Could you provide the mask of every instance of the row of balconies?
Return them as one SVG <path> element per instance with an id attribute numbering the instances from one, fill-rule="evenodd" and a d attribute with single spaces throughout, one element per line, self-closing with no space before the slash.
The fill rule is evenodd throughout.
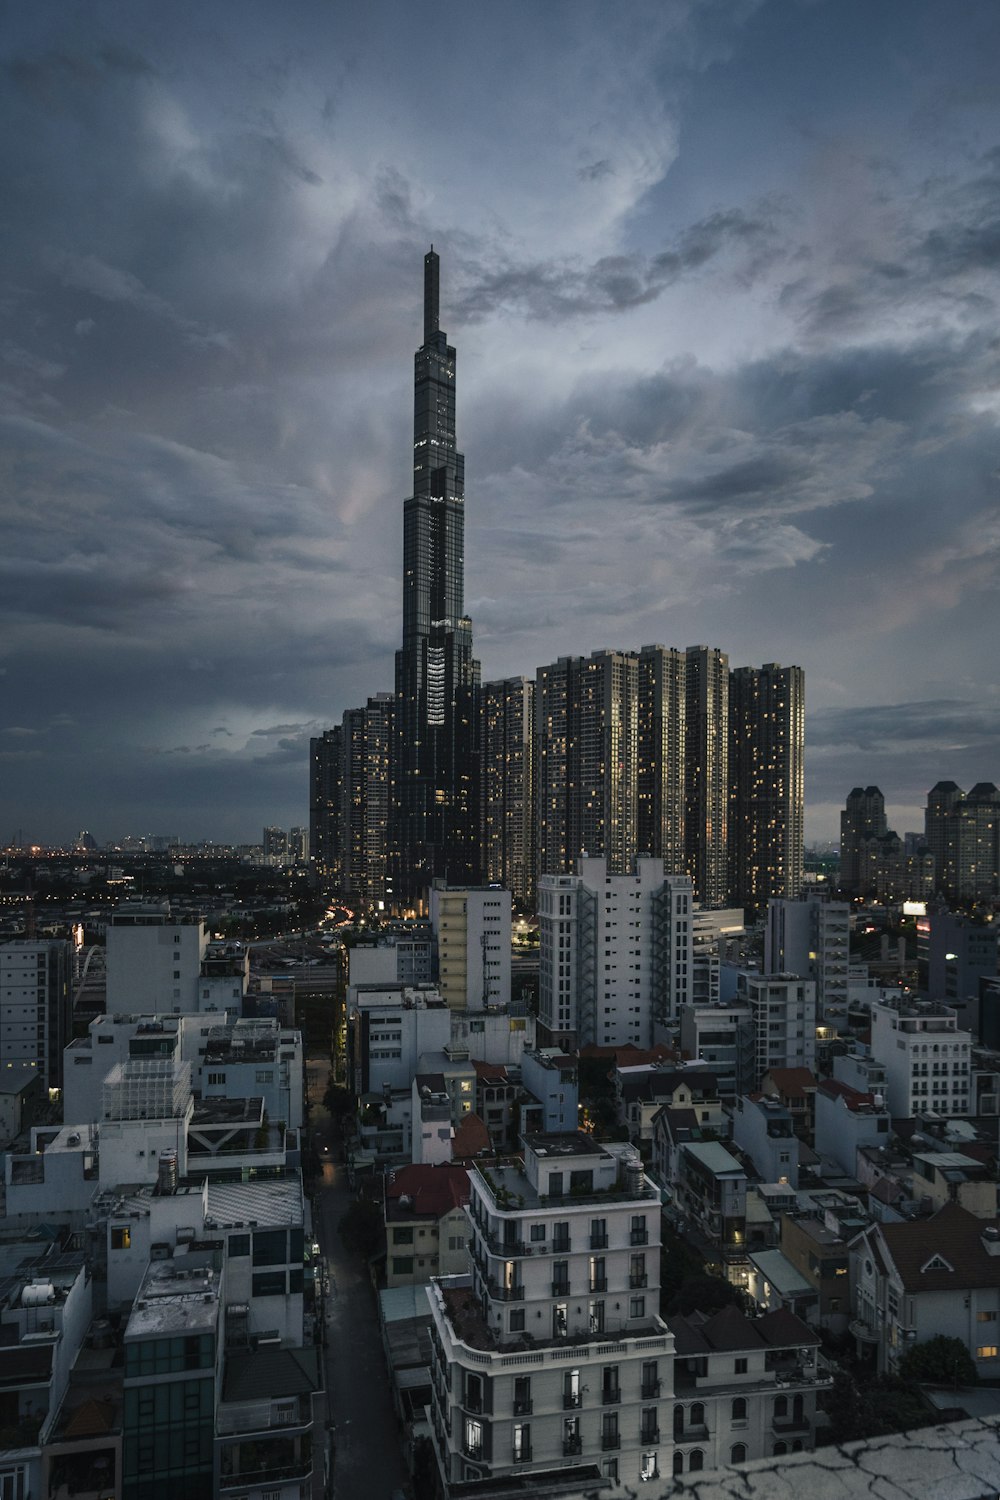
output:
<path id="1" fill-rule="evenodd" d="M 578 1434 L 564 1437 L 562 1441 L 562 1452 L 564 1457 L 579 1456 L 583 1451 L 583 1436 Z M 623 1436 L 617 1431 L 602 1431 L 600 1435 L 600 1450 L 607 1452 L 620 1450 Z M 462 1445 L 462 1455 L 471 1461 L 482 1462 L 486 1459 L 486 1448 L 483 1442 L 469 1442 Z M 523 1442 L 512 1448 L 511 1463 L 532 1462 L 533 1454 L 530 1442 Z M 658 1445 L 660 1441 L 660 1428 L 642 1428 L 638 1435 L 638 1442 L 644 1445 Z"/>
<path id="2" fill-rule="evenodd" d="M 518 1258 L 572 1253 L 572 1237 L 566 1236 L 530 1243 L 517 1239 L 507 1239 L 491 1231 L 474 1213 L 472 1219 L 491 1253 L 508 1258 Z M 610 1235 L 606 1232 L 584 1236 L 584 1242 L 579 1247 L 579 1251 L 609 1249 Z M 630 1230 L 620 1248 L 645 1246 L 649 1244 L 649 1230 Z"/>
<path id="3" fill-rule="evenodd" d="M 471 1416 L 492 1415 L 492 1409 L 487 1407 L 481 1399 L 472 1399 L 468 1395 L 460 1402 L 463 1414 Z M 563 1391 L 561 1406 L 563 1411 L 578 1411 L 584 1408 L 583 1391 Z M 658 1380 L 641 1385 L 638 1399 L 645 1402 L 657 1400 L 661 1393 L 661 1382 Z M 622 1397 L 620 1387 L 603 1388 L 598 1392 L 600 1405 L 620 1405 Z M 512 1411 L 515 1416 L 533 1415 L 535 1404 L 532 1397 L 512 1401 Z M 434 1388 L 442 1408 L 447 1407 L 447 1393 L 434 1384 Z"/>

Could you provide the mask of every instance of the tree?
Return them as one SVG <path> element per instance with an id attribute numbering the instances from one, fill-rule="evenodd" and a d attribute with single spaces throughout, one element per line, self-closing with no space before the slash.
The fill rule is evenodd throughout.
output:
<path id="1" fill-rule="evenodd" d="M 979 1382 L 975 1364 L 964 1342 L 956 1337 L 937 1335 L 928 1340 L 910 1346 L 899 1361 L 898 1370 L 901 1378 L 909 1382 L 957 1386 L 973 1385 Z"/>
<path id="2" fill-rule="evenodd" d="M 668 1314 L 686 1316 L 696 1311 L 710 1315 L 729 1305 L 737 1305 L 742 1311 L 745 1307 L 745 1299 L 740 1289 L 723 1278 L 707 1274 L 697 1274 L 686 1276 L 668 1305 Z"/>
<path id="3" fill-rule="evenodd" d="M 383 1233 L 383 1220 L 379 1207 L 369 1199 L 361 1197 L 355 1199 L 338 1223 L 338 1230 L 345 1247 L 350 1251 L 370 1260 L 382 1247 Z"/>

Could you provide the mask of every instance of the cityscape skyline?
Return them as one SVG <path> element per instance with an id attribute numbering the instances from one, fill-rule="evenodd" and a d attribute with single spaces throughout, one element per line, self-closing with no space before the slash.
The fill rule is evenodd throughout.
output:
<path id="1" fill-rule="evenodd" d="M 161 829 L 243 843 L 265 824 L 305 824 L 308 741 L 370 694 L 391 690 L 400 631 L 398 506 L 407 484 L 406 375 L 416 301 L 410 267 L 431 241 L 449 251 L 448 326 L 463 348 L 462 433 L 470 461 L 466 595 L 485 681 L 525 675 L 564 654 L 706 641 L 732 663 L 797 662 L 807 678 L 806 841 L 833 840 L 851 787 L 880 785 L 899 833 L 921 826 L 925 794 L 942 778 L 967 787 L 997 778 L 995 367 L 988 331 L 999 290 L 991 237 L 999 121 L 989 72 L 1000 20 L 984 3 L 945 20 L 933 5 L 690 6 L 524 9 L 516 26 L 445 5 L 456 88 L 449 122 L 426 119 L 422 81 L 434 49 L 410 13 L 391 3 L 337 19 L 304 2 L 291 24 L 254 5 L 240 28 L 118 3 L 12 16 L 5 40 L 1 172 L 12 225 L 6 241 L 2 405 L 6 557 L 0 569 L 0 835 L 57 844 L 90 827 L 100 842 Z M 493 102 L 470 84 L 486 55 L 509 74 L 509 96 Z"/>

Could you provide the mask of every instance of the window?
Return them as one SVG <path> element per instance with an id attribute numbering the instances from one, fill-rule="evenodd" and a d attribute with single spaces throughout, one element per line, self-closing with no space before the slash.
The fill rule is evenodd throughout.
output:
<path id="1" fill-rule="evenodd" d="M 250 1255 L 250 1234 L 235 1234 L 228 1237 L 228 1252 L 230 1257 L 245 1257 Z"/>
<path id="2" fill-rule="evenodd" d="M 705 1411 L 703 1403 L 695 1403 L 690 1407 L 689 1419 L 691 1427 L 703 1427 L 705 1424 Z"/>
<path id="3" fill-rule="evenodd" d="M 395 1227 L 393 1231 L 393 1241 L 395 1245 L 412 1244 L 414 1236 L 412 1227 Z"/>
<path id="4" fill-rule="evenodd" d="M 787 1444 L 783 1441 L 779 1441 L 775 1443 L 773 1451 L 774 1456 L 780 1456 L 787 1453 Z"/>
<path id="5" fill-rule="evenodd" d="M 226 1074 L 223 1072 L 213 1072 L 208 1074 L 207 1079 L 208 1086 L 224 1086 L 226 1082 Z"/>
<path id="6" fill-rule="evenodd" d="M 513 1430 L 513 1462 L 525 1462 L 531 1460 L 530 1431 L 530 1425 L 526 1423 L 515 1423 Z"/>
<path id="7" fill-rule="evenodd" d="M 997 1311 L 981 1311 L 977 1313 L 977 1321 L 981 1323 L 997 1321 Z"/>
<path id="8" fill-rule="evenodd" d="M 673 1456 L 672 1465 L 674 1476 L 679 1476 L 683 1474 L 684 1470 L 684 1457 L 683 1453 L 679 1451 L 675 1451 Z"/>
<path id="9" fill-rule="evenodd" d="M 746 1374 L 748 1370 L 748 1362 L 747 1358 L 736 1358 L 734 1364 L 734 1372 L 737 1374 Z"/>
<path id="10" fill-rule="evenodd" d="M 746 1461 L 746 1446 L 740 1442 L 732 1446 L 730 1456 L 730 1462 L 736 1464 L 740 1464 Z"/>
<path id="11" fill-rule="evenodd" d="M 286 1230 L 270 1231 L 256 1231 L 253 1236 L 253 1265 L 277 1265 L 287 1263 L 287 1241 Z"/>
<path id="12" fill-rule="evenodd" d="M 630 1319 L 639 1319 L 645 1317 L 645 1297 L 641 1296 L 635 1296 L 630 1298 L 629 1307 L 629 1315 Z"/>
<path id="13" fill-rule="evenodd" d="M 544 1241 L 546 1236 L 546 1228 L 544 1223 L 532 1223 L 530 1227 L 530 1241 L 535 1242 Z"/>
<path id="14" fill-rule="evenodd" d="M 464 1430 L 464 1445 L 463 1450 L 466 1457 L 480 1460 L 483 1456 L 483 1426 L 481 1422 L 472 1418 L 466 1418 Z"/>
<path id="15" fill-rule="evenodd" d="M 524 1331 L 525 1327 L 525 1308 L 514 1309 L 510 1312 L 509 1327 L 511 1332 L 517 1332 Z"/>
<path id="16" fill-rule="evenodd" d="M 531 1388 L 531 1381 L 529 1376 L 519 1376 L 514 1378 L 514 1395 L 513 1402 L 515 1415 L 525 1415 L 530 1414 L 532 1409 Z"/>
<path id="17" fill-rule="evenodd" d="M 111 1235 L 111 1241 L 112 1249 L 131 1249 L 131 1231 L 129 1226 L 118 1226 L 112 1228 Z"/>
<path id="18" fill-rule="evenodd" d="M 788 1404 L 787 1397 L 783 1395 L 775 1398 L 774 1405 L 774 1416 L 778 1419 L 787 1415 Z"/>
<path id="19" fill-rule="evenodd" d="M 731 1406 L 731 1420 L 734 1422 L 745 1422 L 747 1419 L 747 1402 L 745 1398 L 739 1397 L 733 1399 Z"/>
<path id="20" fill-rule="evenodd" d="M 393 1274 L 398 1275 L 407 1275 L 412 1274 L 414 1262 L 412 1256 L 393 1256 L 392 1261 Z"/>
<path id="21" fill-rule="evenodd" d="M 976 1355 L 977 1359 L 993 1359 L 998 1357 L 998 1346 L 993 1345 L 977 1346 Z"/>
<path id="22" fill-rule="evenodd" d="M 695 1449 L 690 1452 L 689 1459 L 689 1471 L 694 1472 L 701 1471 L 704 1466 L 704 1455 L 702 1450 Z"/>

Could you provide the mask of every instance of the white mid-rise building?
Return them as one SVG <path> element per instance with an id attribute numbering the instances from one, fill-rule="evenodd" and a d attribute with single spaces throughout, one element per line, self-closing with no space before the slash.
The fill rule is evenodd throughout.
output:
<path id="1" fill-rule="evenodd" d="M 208 947 L 208 938 L 203 921 L 172 916 L 168 908 L 140 907 L 133 910 L 122 908 L 115 912 L 106 930 L 107 1010 L 186 1013 L 199 1010 L 202 963 Z"/>
<path id="2" fill-rule="evenodd" d="M 686 876 L 665 876 L 662 858 L 638 858 L 634 874 L 611 874 L 605 860 L 583 857 L 574 875 L 543 875 L 539 881 L 540 966 L 539 1017 L 546 1043 L 570 1049 L 585 1044 L 650 1046 L 658 1027 L 677 1016 L 691 996 L 693 928 L 691 882 Z"/>
<path id="3" fill-rule="evenodd" d="M 451 887 L 437 880 L 430 889 L 430 920 L 437 947 L 437 973 L 440 992 L 448 1005 L 456 1009 L 479 1010 L 509 1005 L 511 973 L 511 892 L 498 887 Z"/>
<path id="4" fill-rule="evenodd" d="M 613 1151 L 580 1133 L 525 1136 L 523 1164 L 475 1168 L 470 1177 L 471 1274 L 431 1284 L 433 1428 L 444 1489 L 468 1480 L 555 1474 L 568 1466 L 591 1465 L 594 1472 L 629 1484 L 661 1475 L 660 1434 L 667 1431 L 672 1390 L 673 1338 L 658 1314 L 660 1217 L 657 1193 L 630 1147 Z"/>
<path id="5" fill-rule="evenodd" d="M 743 969 L 738 975 L 738 998 L 749 1007 L 753 1047 L 752 1068 L 744 1084 L 751 1089 L 758 1089 L 765 1074 L 775 1068 L 806 1068 L 814 1072 L 816 1056 L 816 986 L 814 981 L 787 974 L 761 974 Z"/>
<path id="6" fill-rule="evenodd" d="M 937 1002 L 915 1002 L 909 999 L 872 1005 L 871 1054 L 885 1069 L 886 1100 L 891 1117 L 908 1118 L 931 1111 L 947 1115 L 966 1115 L 970 1109 L 971 1033 L 958 1030 L 956 1011 Z"/>
<path id="7" fill-rule="evenodd" d="M 46 1088 L 60 1087 L 62 1083 L 62 1054 L 72 1030 L 72 997 L 70 987 L 70 944 L 64 940 L 17 939 L 0 945 L 0 1066 L 21 1072 L 25 1068 L 32 1068 L 41 1076 Z"/>
<path id="8" fill-rule="evenodd" d="M 814 980 L 816 987 L 817 1014 L 819 1018 L 845 1016 L 849 997 L 849 967 L 850 903 L 830 901 L 812 892 L 799 899 L 773 898 L 768 905 L 765 939 L 764 969 L 767 974 L 791 974 Z"/>

